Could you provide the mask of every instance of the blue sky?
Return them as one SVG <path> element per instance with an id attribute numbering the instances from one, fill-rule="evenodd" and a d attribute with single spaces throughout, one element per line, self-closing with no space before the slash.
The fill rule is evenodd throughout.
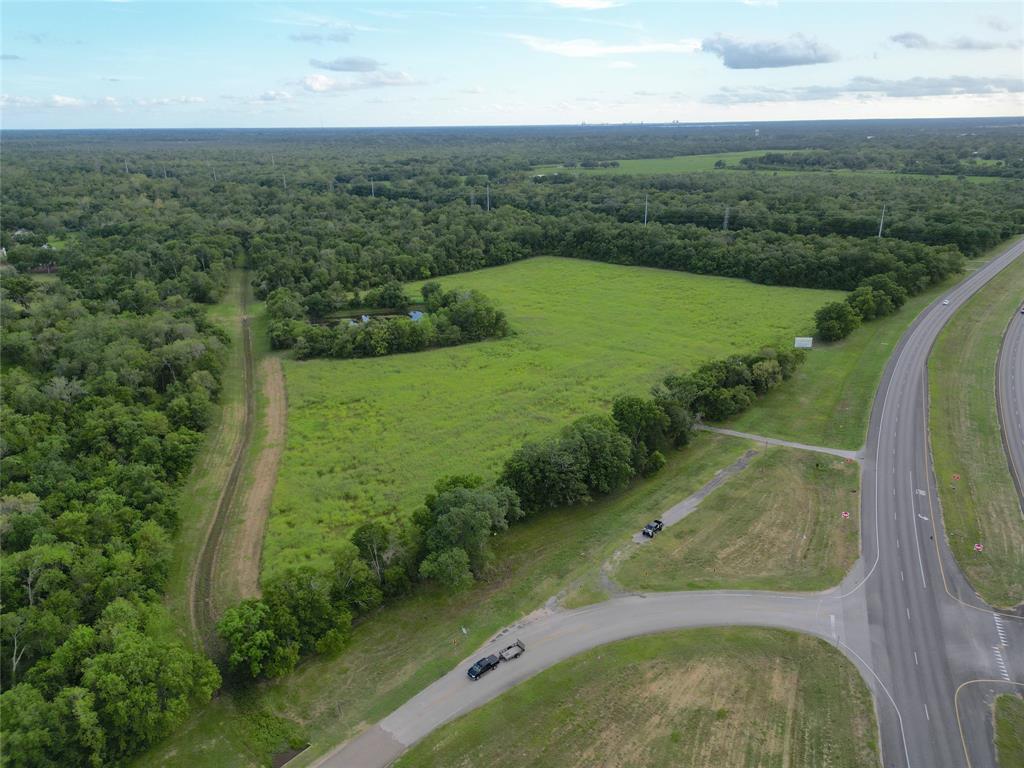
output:
<path id="1" fill-rule="evenodd" d="M 1024 112 L 1024 61 L 1021 46 L 1024 5 L 1018 3 L 844 2 L 743 1 L 650 3 L 609 0 L 539 0 L 535 2 L 188 3 L 139 1 L 98 3 L 2 2 L 0 117 L 4 128 L 381 126 L 757 120 L 877 117 L 1020 115 Z"/>

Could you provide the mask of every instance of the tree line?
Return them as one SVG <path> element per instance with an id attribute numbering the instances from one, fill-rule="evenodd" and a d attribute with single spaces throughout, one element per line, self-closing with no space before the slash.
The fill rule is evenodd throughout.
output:
<path id="1" fill-rule="evenodd" d="M 0 284 L 0 342 L 3 348 L 2 441 L 0 464 L 2 530 L 0 645 L 5 764 L 16 766 L 113 765 L 168 733 L 220 685 L 220 674 L 210 661 L 160 633 L 160 602 L 168 575 L 177 525 L 177 487 L 190 470 L 219 391 L 227 337 L 192 303 L 176 294 L 161 299 L 157 285 L 141 277 L 128 284 L 109 284 L 110 294 L 73 287 L 88 277 L 68 272 L 68 280 L 42 283 L 23 275 L 6 274 Z"/>
<path id="2" fill-rule="evenodd" d="M 274 677 L 292 670 L 304 654 L 337 650 L 349 639 L 353 621 L 419 586 L 461 591 L 487 575 L 494 559 L 490 538 L 519 521 L 548 510 L 580 504 L 625 487 L 634 477 L 655 474 L 666 462 L 665 451 L 687 445 L 698 419 L 719 420 L 738 414 L 792 376 L 804 356 L 801 350 L 767 347 L 755 353 L 708 362 L 690 373 L 668 375 L 647 397 L 623 396 L 614 399 L 609 413 L 582 417 L 549 438 L 527 442 L 510 455 L 495 481 L 487 482 L 477 476 L 450 476 L 439 479 L 421 506 L 406 520 L 390 523 L 377 520 L 364 522 L 334 548 L 330 570 L 322 571 L 307 566 L 290 569 L 264 585 L 263 598 L 246 600 L 226 611 L 217 628 L 227 646 L 230 668 L 242 679 Z"/>
<path id="3" fill-rule="evenodd" d="M 307 312 L 298 293 L 290 288 L 276 288 L 267 298 L 270 344 L 276 349 L 294 349 L 295 358 L 329 357 L 342 358 L 374 357 L 450 346 L 506 336 L 510 330 L 505 314 L 494 307 L 490 299 L 476 290 L 443 290 L 437 282 L 428 282 L 421 287 L 422 309 L 409 314 L 360 315 L 358 320 L 346 316 L 331 323 L 312 324 L 306 317 Z M 365 293 L 360 299 L 358 291 L 349 302 L 353 306 L 401 313 L 410 305 L 401 283 L 393 281 Z"/>

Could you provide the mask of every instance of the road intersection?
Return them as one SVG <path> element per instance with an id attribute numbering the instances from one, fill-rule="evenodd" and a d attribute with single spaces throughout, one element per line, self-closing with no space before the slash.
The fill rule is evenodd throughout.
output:
<path id="1" fill-rule="evenodd" d="M 556 663 L 599 645 L 643 634 L 690 627 L 737 625 L 780 627 L 817 635 L 840 648 L 858 667 L 875 696 L 881 735 L 882 763 L 887 768 L 990 768 L 995 765 L 989 707 L 994 694 L 1024 688 L 1024 616 L 995 613 L 969 588 L 946 545 L 929 447 L 927 425 L 927 358 L 937 336 L 953 312 L 1004 267 L 1024 252 L 1022 239 L 966 279 L 926 309 L 906 331 L 889 360 L 875 398 L 865 451 L 857 453 L 862 465 L 861 558 L 839 587 L 814 594 L 722 591 L 661 593 L 623 596 L 577 610 L 543 610 L 506 629 L 452 670 L 375 725 L 314 763 L 325 768 L 382 768 L 435 728 L 491 700 L 518 683 Z M 494 652 L 511 637 L 522 638 L 529 652 L 476 683 L 466 678 L 465 669 L 476 657 Z M 1015 379 L 1021 381 L 1019 346 Z M 1011 404 L 1024 413 L 1024 399 Z M 1016 389 L 1015 399 L 1024 397 L 1024 389 Z"/>

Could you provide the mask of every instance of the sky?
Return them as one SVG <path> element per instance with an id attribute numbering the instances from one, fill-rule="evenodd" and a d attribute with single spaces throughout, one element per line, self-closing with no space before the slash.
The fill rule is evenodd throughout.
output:
<path id="1" fill-rule="evenodd" d="M 1024 111 L 1024 3 L 855 2 L 790 2 L 786 0 L 721 0 L 712 3 L 611 0 L 538 0 L 534 2 L 383 2 L 289 3 L 267 2 L 0 2 L 0 126 L 10 129 L 252 127 L 332 127 L 549 124 L 1023 115 Z"/>

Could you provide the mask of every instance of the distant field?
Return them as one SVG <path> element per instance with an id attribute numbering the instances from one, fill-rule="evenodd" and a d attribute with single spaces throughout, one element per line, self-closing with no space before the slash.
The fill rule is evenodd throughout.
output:
<path id="1" fill-rule="evenodd" d="M 739 168 L 742 158 L 762 156 L 772 151 L 789 152 L 795 150 L 782 150 L 763 149 L 743 151 L 668 157 L 664 158 L 620 159 L 618 167 L 586 168 L 578 166 L 568 168 L 559 164 L 539 165 L 532 169 L 532 174 L 543 175 L 560 173 L 571 174 L 624 175 L 653 175 L 710 171 L 715 170 L 715 163 L 721 159 L 732 169 Z M 847 169 L 794 170 L 779 168 L 775 169 L 760 169 L 759 173 L 820 173 L 895 174 L 895 172 L 882 169 L 853 170 Z M 989 176 L 968 176 L 963 177 L 974 182 L 991 183 L 1001 181 L 1001 177 Z M 923 178 L 958 179 L 955 175 L 942 174 L 931 177 L 919 175 Z M 981 164 L 994 164 L 994 161 L 977 161 Z M 905 176 L 918 177 L 912 174 L 901 174 Z"/>
<path id="2" fill-rule="evenodd" d="M 734 352 L 741 352 L 809 330 L 815 308 L 842 295 L 835 292 L 761 286 L 738 280 L 554 258 L 540 258 L 446 278 L 444 285 L 481 289 L 506 311 L 516 335 L 507 339 L 421 353 L 368 360 L 285 362 L 289 409 L 287 439 L 264 550 L 264 575 L 293 563 L 324 562 L 333 538 L 365 518 L 409 514 L 441 475 L 468 472 L 494 477 L 504 459 L 526 439 L 554 433 L 575 417 L 600 411 L 619 393 L 642 393 L 667 373 Z"/>
<path id="3" fill-rule="evenodd" d="M 760 768 L 764 766 L 828 766 L 832 768 L 866 768 L 880 765 L 871 695 L 853 664 L 821 639 L 774 629 L 701 629 L 667 633 L 613 643 L 571 658 L 511 689 L 497 699 L 435 731 L 398 760 L 395 768 L 511 768 L 518 766 L 569 768 L 599 765 L 614 768 L 658 768 L 671 765 L 692 768 Z"/>
<path id="4" fill-rule="evenodd" d="M 1015 322 L 1024 282 L 1024 259 L 1018 259 L 989 282 L 953 316 L 937 340 L 929 362 L 930 416 L 931 444 L 946 533 L 952 551 L 972 586 L 991 604 L 1010 608 L 1024 601 L 1024 523 L 1001 440 L 995 398 L 995 369 L 1003 332 L 1010 318 Z M 973 550 L 976 542 L 985 545 L 982 554 Z M 961 479 L 954 483 L 952 475 L 957 474 Z"/>
<path id="5" fill-rule="evenodd" d="M 537 166 L 532 170 L 536 174 L 575 173 L 600 174 L 604 175 L 611 174 L 649 175 L 703 171 L 713 170 L 716 162 L 721 159 L 729 165 L 738 165 L 740 160 L 746 157 L 758 157 L 772 150 L 744 151 L 680 156 L 664 158 L 636 159 L 619 160 L 619 167 L 597 168 L 583 168 L 579 167 L 567 168 L 557 164 Z"/>
<path id="6" fill-rule="evenodd" d="M 751 589 L 818 590 L 837 585 L 857 559 L 859 551 L 859 465 L 838 458 L 774 446 L 705 499 L 696 511 L 648 543 L 635 549 L 614 575 L 625 588 L 643 591 L 689 589 Z M 842 518 L 842 511 L 849 511 L 849 519 Z"/>

